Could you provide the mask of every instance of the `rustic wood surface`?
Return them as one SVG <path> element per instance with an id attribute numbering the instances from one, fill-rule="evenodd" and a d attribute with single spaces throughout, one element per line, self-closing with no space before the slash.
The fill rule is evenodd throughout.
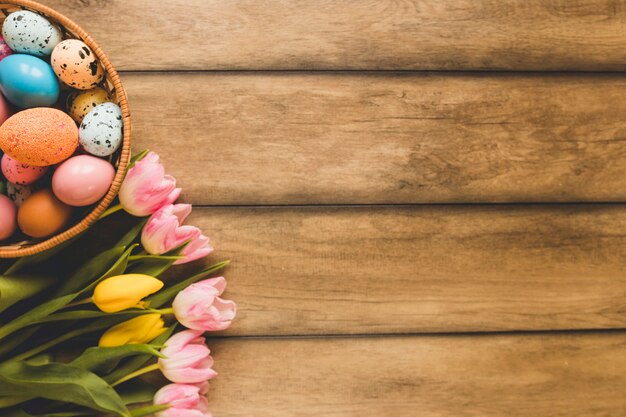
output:
<path id="1" fill-rule="evenodd" d="M 240 316 L 228 335 L 320 335 L 573 329 L 626 328 L 626 211 L 622 206 L 570 206 L 349 207 L 213 208 L 197 209 L 190 221 L 209 233 L 217 250 L 206 263 L 228 258 L 234 262 L 225 275 L 229 278 L 228 296 L 239 301 Z"/>
<path id="2" fill-rule="evenodd" d="M 619 0 L 265 0 L 123 0 L 42 0 L 78 21 L 96 38 L 120 69 L 131 101 L 136 149 L 154 148 L 185 190 L 183 200 L 199 205 L 190 220 L 204 229 L 217 248 L 212 260 L 232 258 L 227 294 L 240 305 L 239 322 L 211 342 L 220 376 L 212 385 L 210 399 L 215 416 L 384 416 L 624 416 L 626 372 L 626 235 L 625 124 L 626 60 L 626 6 Z"/>
<path id="3" fill-rule="evenodd" d="M 624 115 L 626 111 L 626 79 L 620 75 L 433 74 L 415 73 L 249 73 L 129 74 L 124 77 L 132 105 L 137 149 L 151 148 L 163 154 L 169 170 L 184 181 L 186 199 L 201 204 L 356 204 L 447 202 L 487 202 L 626 201 L 626 156 Z"/>
<path id="4" fill-rule="evenodd" d="M 166 0 L 48 0 L 47 3 L 77 20 L 99 41 L 117 65 L 126 70 L 235 69 L 419 69 L 477 70 L 492 69 L 519 70 L 626 70 L 626 8 L 621 0 L 266 0 Z"/>
<path id="5" fill-rule="evenodd" d="M 215 367 L 221 374 L 215 381 L 209 394 L 215 415 L 229 417 L 268 416 L 328 417 L 361 416 L 419 417 L 452 416 L 476 417 L 491 416 L 559 417 L 622 416 L 626 414 L 626 398 L 623 392 L 626 381 L 626 335 L 622 333 L 599 334 L 543 335 L 491 335 L 330 339 L 227 340 L 211 343 L 220 362 Z"/>

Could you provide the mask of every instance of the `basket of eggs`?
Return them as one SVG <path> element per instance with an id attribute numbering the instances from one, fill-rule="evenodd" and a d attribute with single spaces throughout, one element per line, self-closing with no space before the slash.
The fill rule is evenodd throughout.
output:
<path id="1" fill-rule="evenodd" d="M 116 196 L 128 166 L 130 153 L 130 119 L 127 98 L 118 75 L 105 54 L 89 35 L 72 21 L 55 11 L 36 2 L 26 0 L 0 1 L 2 36 L 0 43 L 0 162 L 2 174 L 0 178 L 0 259 L 32 255 L 51 248 L 81 233 L 100 217 Z"/>

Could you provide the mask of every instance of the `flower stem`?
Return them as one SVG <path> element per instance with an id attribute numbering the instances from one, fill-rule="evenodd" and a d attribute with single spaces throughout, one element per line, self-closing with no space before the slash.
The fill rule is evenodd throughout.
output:
<path id="1" fill-rule="evenodd" d="M 159 369 L 159 365 L 158 363 L 154 363 L 154 364 L 147 366 L 129 374 L 122 378 L 114 382 L 111 386 L 114 387 L 122 383 L 137 377 L 148 373 Z"/>
<path id="2" fill-rule="evenodd" d="M 160 309 L 157 311 L 163 315 L 174 314 L 174 309 L 172 308 L 166 308 L 162 309 Z"/>
<path id="3" fill-rule="evenodd" d="M 98 219 L 99 220 L 101 220 L 123 209 L 123 206 L 120 204 L 116 204 L 118 205 L 112 206 L 109 208 L 103 213 L 102 213 Z"/>
<path id="4" fill-rule="evenodd" d="M 93 298 L 90 297 L 82 300 L 75 301 L 66 305 L 66 306 L 62 308 L 65 309 L 81 305 L 88 304 L 93 302 Z"/>

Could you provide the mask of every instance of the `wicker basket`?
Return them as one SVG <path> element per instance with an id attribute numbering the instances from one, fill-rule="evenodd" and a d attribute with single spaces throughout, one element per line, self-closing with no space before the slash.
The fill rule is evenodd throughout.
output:
<path id="1" fill-rule="evenodd" d="M 85 217 L 63 232 L 45 240 L 31 241 L 24 241 L 5 246 L 0 246 L 0 258 L 13 258 L 32 255 L 51 248 L 77 235 L 85 230 L 97 220 L 115 198 L 126 172 L 130 156 L 131 134 L 131 123 L 127 97 L 118 74 L 106 55 L 98 45 L 84 30 L 71 20 L 52 9 L 30 0 L 20 0 L 4 1 L 0 0 L 0 25 L 8 14 L 21 9 L 31 10 L 45 16 L 60 27 L 64 34 L 64 38 L 75 38 L 80 39 L 88 45 L 98 57 L 105 71 L 105 79 L 102 87 L 109 91 L 112 100 L 119 104 L 122 110 L 124 127 L 122 147 L 113 155 L 111 162 L 116 166 L 117 171 L 113 182 L 107 194 Z"/>

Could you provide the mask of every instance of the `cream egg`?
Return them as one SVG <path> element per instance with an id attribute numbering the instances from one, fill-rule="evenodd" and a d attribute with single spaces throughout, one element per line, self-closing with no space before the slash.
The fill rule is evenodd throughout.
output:
<path id="1" fill-rule="evenodd" d="M 84 118 L 79 129 L 79 142 L 86 151 L 90 154 L 103 157 L 111 155 L 118 149 L 122 142 L 123 136 L 123 122 L 122 113 L 120 107 L 113 103 L 105 103 L 97 106 L 90 111 Z"/>
<path id="2" fill-rule="evenodd" d="M 58 43 L 62 41 L 62 34 L 59 28 L 44 17 L 36 13 L 26 10 L 21 10 L 10 14 L 6 17 L 2 26 L 2 33 L 4 40 L 11 50 L 20 53 L 28 54 L 40 57 L 45 57 L 50 55 Z"/>

